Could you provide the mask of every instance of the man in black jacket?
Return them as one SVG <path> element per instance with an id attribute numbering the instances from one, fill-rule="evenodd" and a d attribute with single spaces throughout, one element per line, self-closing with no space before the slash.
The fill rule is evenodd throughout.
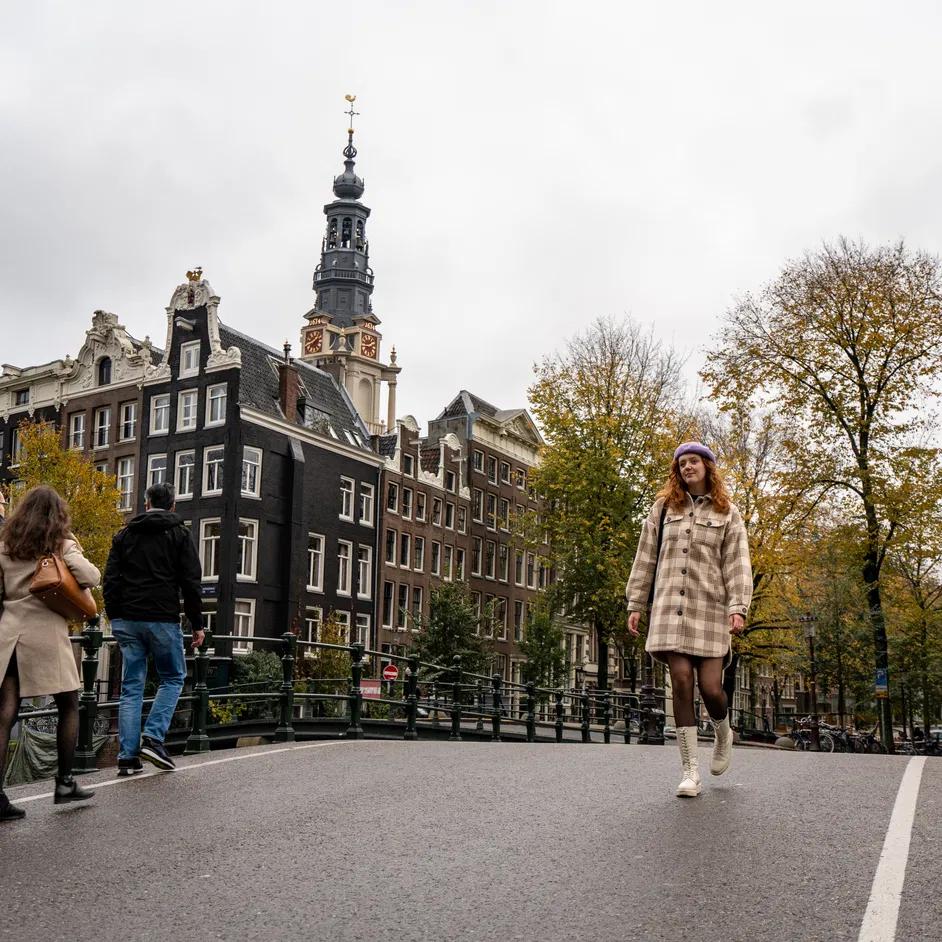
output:
<path id="1" fill-rule="evenodd" d="M 184 644 L 180 621 L 180 595 L 192 632 L 192 645 L 199 648 L 204 639 L 201 597 L 201 565 L 189 532 L 175 511 L 173 487 L 161 482 L 146 489 L 145 513 L 137 515 L 115 536 L 106 566 L 103 587 L 106 612 L 122 653 L 123 665 L 119 717 L 119 777 L 142 771 L 141 757 L 168 772 L 176 767 L 163 744 L 186 677 Z M 160 684 L 141 735 L 143 694 L 149 655 L 153 660 Z"/>

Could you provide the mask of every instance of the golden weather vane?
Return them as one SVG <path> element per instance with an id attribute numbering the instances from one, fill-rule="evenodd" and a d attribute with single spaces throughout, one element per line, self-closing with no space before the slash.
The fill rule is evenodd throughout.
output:
<path id="1" fill-rule="evenodd" d="M 345 99 L 350 105 L 349 111 L 344 112 L 350 117 L 348 132 L 351 136 L 354 132 L 354 117 L 359 115 L 361 113 L 354 111 L 354 103 L 356 100 L 357 95 L 346 94 Z"/>

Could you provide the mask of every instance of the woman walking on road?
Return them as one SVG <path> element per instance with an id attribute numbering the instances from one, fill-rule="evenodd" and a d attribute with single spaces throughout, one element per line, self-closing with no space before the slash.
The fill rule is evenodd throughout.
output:
<path id="1" fill-rule="evenodd" d="M 86 559 L 71 532 L 68 506 L 54 489 L 42 484 L 28 491 L 0 530 L 0 690 L 0 786 L 5 765 L 10 734 L 15 723 L 21 697 L 53 695 L 58 711 L 57 738 L 58 766 L 54 797 L 55 804 L 91 799 L 94 792 L 80 788 L 71 773 L 78 731 L 78 690 L 80 683 L 65 619 L 29 592 L 38 561 L 47 555 L 57 555 L 64 561 L 80 586 L 89 588 L 99 585 L 100 571 Z M 26 812 L 12 805 L 0 789 L 0 821 L 22 818 Z"/>
<path id="2" fill-rule="evenodd" d="M 645 522 L 626 591 L 629 611 L 628 630 L 637 635 L 641 612 L 650 611 L 646 650 L 668 666 L 672 687 L 674 715 L 683 770 L 677 796 L 698 796 L 702 789 L 697 756 L 697 720 L 694 714 L 694 674 L 716 732 L 710 773 L 718 776 L 727 770 L 731 759 L 732 737 L 722 676 L 730 658 L 730 636 L 742 633 L 752 596 L 752 571 L 745 526 L 720 477 L 713 452 L 701 443 L 687 442 L 676 448 L 669 475 Z"/>

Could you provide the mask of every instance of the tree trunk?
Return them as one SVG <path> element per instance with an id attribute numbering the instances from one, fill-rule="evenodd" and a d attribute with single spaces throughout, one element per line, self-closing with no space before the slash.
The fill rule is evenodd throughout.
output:
<path id="1" fill-rule="evenodd" d="M 867 551 L 863 568 L 863 576 L 866 588 L 870 619 L 873 629 L 875 668 L 886 672 L 887 685 L 889 682 L 888 657 L 888 646 L 885 621 L 879 582 L 879 569 L 876 550 L 870 546 Z M 891 699 L 887 696 L 877 700 L 881 739 L 889 754 L 894 753 L 893 738 L 893 715 Z"/>
<path id="2" fill-rule="evenodd" d="M 608 689 L 609 683 L 609 664 L 607 636 L 607 632 L 597 615 L 594 619 L 598 651 L 598 675 L 597 685 L 599 689 Z"/>

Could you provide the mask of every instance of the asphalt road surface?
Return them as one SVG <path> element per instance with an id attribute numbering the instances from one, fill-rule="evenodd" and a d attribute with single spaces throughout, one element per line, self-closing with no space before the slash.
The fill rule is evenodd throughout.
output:
<path id="1" fill-rule="evenodd" d="M 700 799 L 675 799 L 679 763 L 675 746 L 363 741 L 275 746 L 183 758 L 178 771 L 114 780 L 112 771 L 84 777 L 83 783 L 109 782 L 87 806 L 53 807 L 47 782 L 8 791 L 29 812 L 25 821 L 0 825 L 0 939 L 89 942 L 174 939 L 549 942 L 564 940 L 756 942 L 798 940 L 890 942 L 896 940 L 942 941 L 942 760 L 736 749 L 729 773 L 707 781 Z M 893 866 L 903 892 L 893 900 Z"/>

